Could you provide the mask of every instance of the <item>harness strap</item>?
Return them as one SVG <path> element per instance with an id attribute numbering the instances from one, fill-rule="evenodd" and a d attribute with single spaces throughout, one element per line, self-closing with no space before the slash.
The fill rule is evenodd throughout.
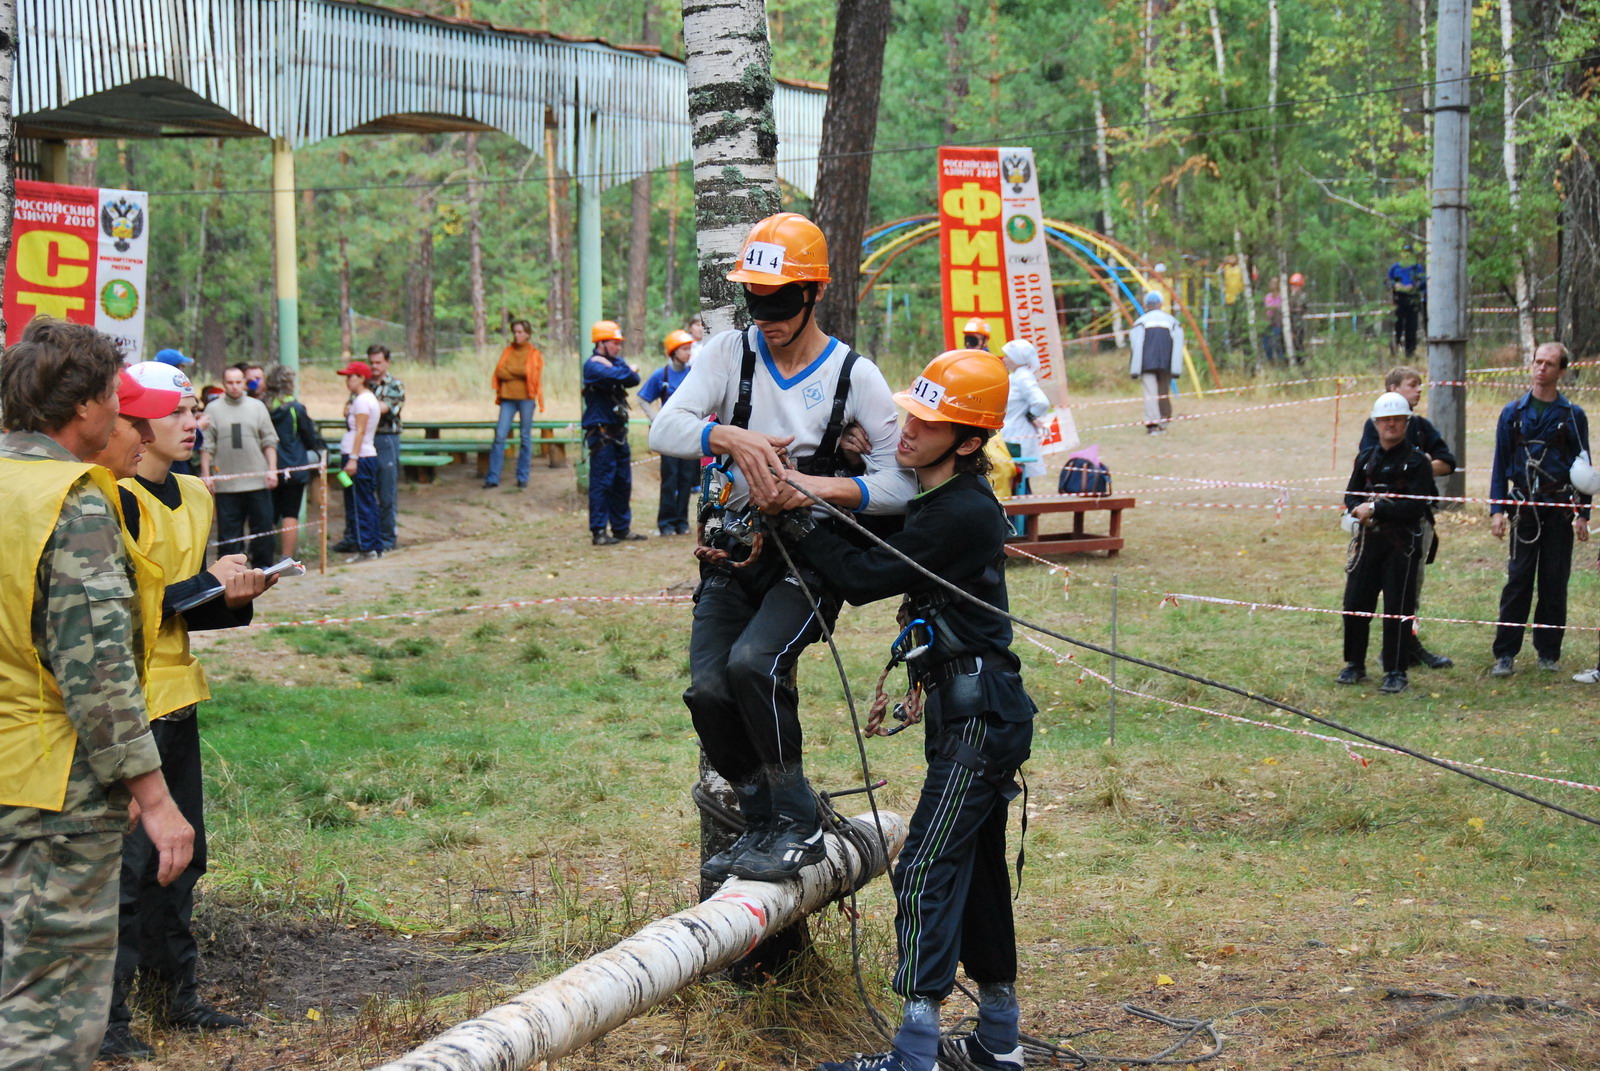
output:
<path id="1" fill-rule="evenodd" d="M 832 459 L 838 454 L 838 442 L 844 430 L 844 415 L 850 389 L 850 378 L 852 367 L 860 355 L 851 348 L 847 348 L 843 364 L 838 378 L 829 422 L 813 456 L 821 458 Z"/>
<path id="2" fill-rule="evenodd" d="M 730 423 L 734 427 L 748 429 L 752 408 L 751 402 L 756 355 L 750 341 L 748 327 L 741 335 L 743 350 L 737 399 Z"/>
<path id="3" fill-rule="evenodd" d="M 1020 895 L 1023 869 L 1025 862 L 1025 841 L 1027 829 L 1027 783 L 1019 767 L 1010 767 L 994 762 L 975 747 L 963 740 L 954 731 L 946 731 L 935 746 L 935 756 L 953 762 L 972 772 L 981 780 L 991 785 L 1008 800 L 1013 798 L 1020 792 L 1023 797 L 1023 803 L 1016 869 L 1018 884 L 1016 895 Z M 1020 776 L 1022 782 L 1019 790 L 1017 780 Z"/>

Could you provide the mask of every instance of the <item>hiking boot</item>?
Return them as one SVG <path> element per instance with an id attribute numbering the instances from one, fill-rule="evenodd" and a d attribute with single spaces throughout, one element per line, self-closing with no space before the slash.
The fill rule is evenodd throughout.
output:
<path id="1" fill-rule="evenodd" d="M 603 530 L 592 531 L 592 546 L 605 546 L 614 545 L 620 541 L 618 539 L 605 533 Z"/>
<path id="2" fill-rule="evenodd" d="M 1336 677 L 1336 683 L 1343 685 L 1356 685 L 1364 682 L 1369 679 L 1364 665 L 1351 663 L 1346 665 Z"/>
<path id="3" fill-rule="evenodd" d="M 1514 672 L 1514 656 L 1499 656 L 1488 674 L 1492 677 L 1504 678 L 1512 676 Z"/>
<path id="4" fill-rule="evenodd" d="M 1019 1045 L 1006 1053 L 991 1053 L 974 1033 L 951 1040 L 949 1044 L 957 1050 L 965 1060 L 975 1067 L 997 1071 L 1023 1071 L 1025 1061 L 1023 1048 Z"/>
<path id="5" fill-rule="evenodd" d="M 1553 658 L 1540 657 L 1537 662 L 1538 668 L 1545 671 L 1555 672 L 1560 670 L 1560 666 L 1559 659 Z"/>
<path id="6" fill-rule="evenodd" d="M 147 1058 L 155 1055 L 156 1051 L 150 1044 L 137 1037 L 127 1022 L 115 1022 L 108 1025 L 99 1049 L 98 1060 L 116 1061 Z"/>
<path id="7" fill-rule="evenodd" d="M 1391 694 L 1402 692 L 1408 687 L 1408 678 L 1406 673 L 1401 671 L 1392 671 L 1386 673 L 1382 682 L 1379 687 L 1380 692 Z"/>
<path id="8" fill-rule="evenodd" d="M 1435 670 L 1454 667 L 1453 659 L 1447 656 L 1433 653 L 1419 646 L 1413 651 L 1412 658 L 1413 663 Z"/>
<path id="9" fill-rule="evenodd" d="M 198 1032 L 240 1028 L 246 1025 L 243 1019 L 202 1003 L 198 1003 L 180 1012 L 169 1014 L 167 1022 L 173 1027 L 182 1030 Z"/>
<path id="10" fill-rule="evenodd" d="M 731 785 L 739 801 L 739 808 L 747 826 L 728 848 L 709 857 L 702 863 L 700 872 L 703 880 L 720 884 L 730 876 L 733 864 L 748 852 L 755 850 L 772 831 L 772 800 L 770 787 L 759 777 L 757 783 Z"/>
<path id="11" fill-rule="evenodd" d="M 735 861 L 730 868 L 732 875 L 749 880 L 776 881 L 794 877 L 805 867 L 822 861 L 826 856 L 816 798 L 804 775 L 802 767 L 798 763 L 790 766 L 768 767 L 763 772 L 769 781 L 773 810 L 772 828 L 767 837 Z"/>

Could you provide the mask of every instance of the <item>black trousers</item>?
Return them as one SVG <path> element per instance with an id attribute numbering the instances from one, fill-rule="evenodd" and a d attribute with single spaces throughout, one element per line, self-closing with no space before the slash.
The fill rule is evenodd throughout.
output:
<path id="1" fill-rule="evenodd" d="M 688 532 L 690 527 L 688 515 L 689 505 L 700 476 L 701 467 L 698 459 L 661 455 L 660 487 L 657 520 L 658 530 L 663 534 L 674 532 L 681 534 Z"/>
<path id="2" fill-rule="evenodd" d="M 1384 614 L 1408 616 L 1415 614 L 1417 593 L 1416 576 L 1421 567 L 1423 554 L 1420 533 L 1367 530 L 1362 536 L 1361 549 L 1354 566 L 1348 573 L 1343 607 L 1347 612 L 1370 613 L 1376 609 L 1381 593 Z M 1407 669 L 1409 648 L 1406 637 L 1413 623 L 1391 617 L 1382 619 L 1380 662 L 1384 673 Z M 1365 665 L 1372 618 L 1348 615 L 1344 617 L 1344 661 L 1356 665 Z"/>
<path id="3" fill-rule="evenodd" d="M 1508 537 L 1510 544 L 1506 583 L 1501 594 L 1498 620 L 1505 622 L 1526 622 L 1531 607 L 1535 624 L 1559 627 L 1535 628 L 1532 643 L 1538 657 L 1555 660 L 1560 658 L 1567 615 L 1567 592 L 1575 534 L 1572 527 L 1574 511 L 1552 507 L 1524 507 L 1513 512 Z M 1515 656 L 1521 649 L 1525 628 L 1520 624 L 1497 626 L 1492 650 L 1495 657 Z"/>
<path id="4" fill-rule="evenodd" d="M 925 714 L 927 773 L 893 877 L 897 906 L 896 929 L 899 958 L 892 986 L 901 997 L 942 1000 L 952 992 L 958 960 L 972 980 L 979 983 L 1013 982 L 1017 975 L 1017 957 L 1006 847 L 1008 805 L 1018 793 L 1013 774 L 1030 755 L 1032 720 L 1006 721 L 997 712 L 984 710 L 984 689 L 975 676 L 957 678 L 929 692 Z M 965 756 L 981 755 L 999 774 L 985 778 L 942 745 L 948 736 L 968 747 Z"/>
<path id="5" fill-rule="evenodd" d="M 1417 348 L 1420 316 L 1422 307 L 1421 302 L 1410 296 L 1396 296 L 1394 303 L 1395 320 L 1394 343 L 1397 348 L 1401 348 L 1407 357 L 1411 357 Z"/>
<path id="6" fill-rule="evenodd" d="M 803 650 L 822 636 L 822 626 L 799 586 L 788 577 L 779 550 L 768 544 L 761 559 L 744 570 L 704 564 L 696 595 L 690 646 L 691 682 L 683 697 L 711 766 L 730 782 L 749 784 L 761 766 L 800 763 L 802 736 L 793 668 Z M 839 599 L 825 588 L 816 574 L 804 569 L 802 576 L 831 628 L 838 615 Z"/>
<path id="7" fill-rule="evenodd" d="M 248 552 L 249 564 L 255 568 L 266 568 L 274 564 L 273 556 L 275 520 L 271 492 L 265 488 L 254 491 L 222 491 L 214 496 L 219 543 L 218 556 Z M 244 532 L 247 523 L 251 534 L 247 542 Z"/>
<path id="8" fill-rule="evenodd" d="M 127 1023 L 132 1017 L 127 1002 L 136 974 L 142 970 L 164 987 L 170 1012 L 180 1012 L 197 1000 L 195 975 L 199 949 L 191 930 L 195 885 L 206 870 L 207 861 L 198 720 L 193 714 L 181 720 L 156 719 L 150 726 L 162 760 L 162 772 L 179 811 L 195 830 L 193 856 L 188 867 L 165 888 L 157 882 L 159 854 L 141 826 L 124 837 L 119 904 L 119 930 L 110 1021 Z"/>

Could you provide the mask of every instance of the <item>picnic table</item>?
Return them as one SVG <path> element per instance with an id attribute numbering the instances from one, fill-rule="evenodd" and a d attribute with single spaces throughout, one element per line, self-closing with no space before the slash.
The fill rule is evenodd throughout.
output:
<path id="1" fill-rule="evenodd" d="M 1123 510 L 1135 508 L 1136 500 L 1130 496 L 1079 495 L 1048 494 L 1023 496 L 1002 500 L 1007 516 L 1024 516 L 1024 532 L 1007 538 L 1007 548 L 1018 548 L 1038 556 L 1106 550 L 1108 557 L 1115 557 L 1124 545 L 1121 529 Z M 1041 522 L 1046 514 L 1067 513 L 1073 517 L 1071 532 L 1040 532 Z M 1109 513 L 1108 530 L 1105 534 L 1085 532 L 1085 519 L 1088 514 L 1103 511 Z"/>

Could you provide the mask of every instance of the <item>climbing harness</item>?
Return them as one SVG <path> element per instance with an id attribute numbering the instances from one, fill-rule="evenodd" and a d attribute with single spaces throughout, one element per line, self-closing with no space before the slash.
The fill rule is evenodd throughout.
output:
<path id="1" fill-rule="evenodd" d="M 754 510 L 730 511 L 727 507 L 733 488 L 728 459 L 724 459 L 704 467 L 702 471 L 697 540 L 693 555 L 700 561 L 733 569 L 747 568 L 760 558 L 764 544 L 764 522 L 760 513 Z M 743 559 L 735 560 L 732 551 L 724 544 L 731 542 L 750 547 L 749 553 Z"/>
<path id="2" fill-rule="evenodd" d="M 936 642 L 936 633 L 933 625 L 925 618 L 917 617 L 907 623 L 890 646 L 890 656 L 876 684 L 873 703 L 870 708 L 866 731 L 867 735 L 893 735 L 921 721 L 926 695 L 923 683 L 914 672 L 908 672 L 908 688 L 902 699 L 894 704 L 892 715 L 899 724 L 886 730 L 880 729 L 890 700 L 883 687 L 888 677 L 898 665 L 905 664 L 909 671 L 917 668 L 914 663 L 926 656 Z M 919 638 L 919 629 L 926 639 Z"/>

